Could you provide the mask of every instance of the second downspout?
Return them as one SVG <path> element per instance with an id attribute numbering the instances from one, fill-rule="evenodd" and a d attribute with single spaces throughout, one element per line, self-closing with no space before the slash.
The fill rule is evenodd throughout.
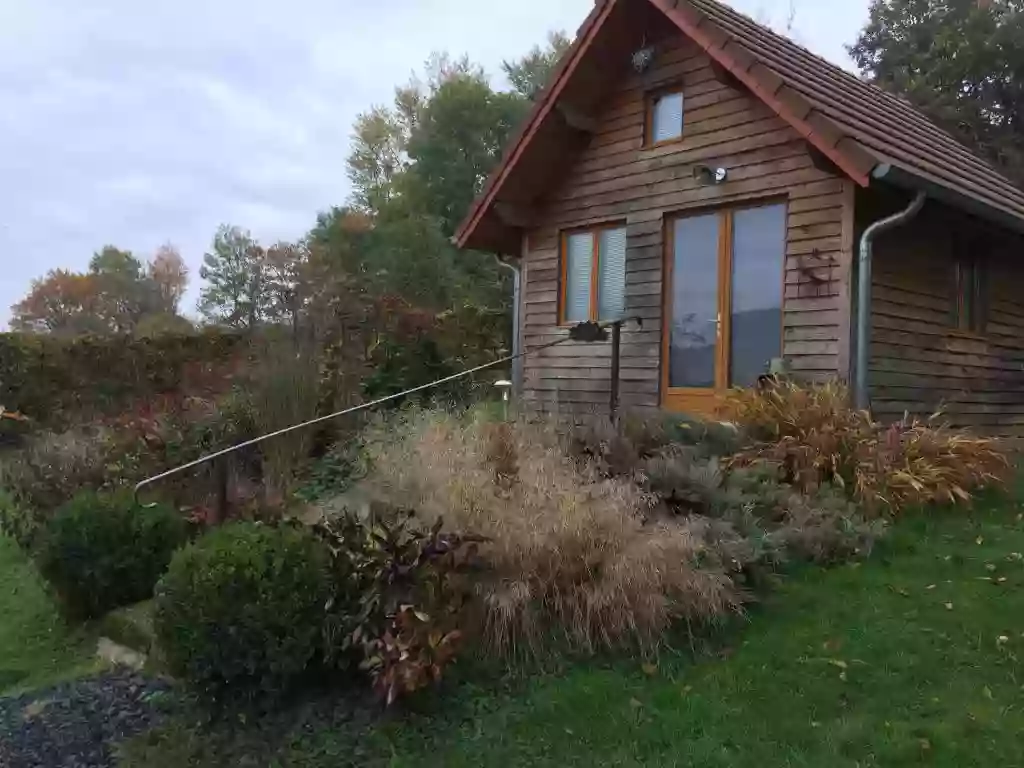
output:
<path id="1" fill-rule="evenodd" d="M 919 191 L 909 206 L 905 209 L 871 224 L 864 232 L 860 240 L 858 266 L 856 355 L 854 398 L 855 407 L 860 410 L 868 410 L 870 406 L 868 379 L 868 372 L 870 345 L 870 330 L 873 241 L 875 237 L 908 221 L 917 215 L 923 207 L 926 197 L 924 191 Z"/>

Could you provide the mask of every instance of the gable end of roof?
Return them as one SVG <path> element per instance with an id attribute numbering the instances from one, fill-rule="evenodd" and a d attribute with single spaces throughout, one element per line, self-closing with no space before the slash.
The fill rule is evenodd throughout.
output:
<path id="1" fill-rule="evenodd" d="M 981 216 L 1009 223 L 1024 232 L 1024 192 L 915 108 L 744 16 L 719 0 L 598 0 L 579 30 L 577 37 L 485 186 L 452 239 L 460 247 L 512 247 L 520 231 L 494 214 L 499 195 L 513 178 L 505 198 L 526 204 L 537 191 L 520 187 L 520 180 L 534 176 L 528 158 L 523 166 L 526 177 L 512 173 L 537 136 L 539 144 L 570 140 L 560 133 L 552 140 L 552 112 L 558 117 L 557 104 L 571 78 L 605 26 L 614 31 L 646 5 L 660 13 L 707 54 L 717 72 L 741 85 L 778 115 L 843 174 L 864 188 L 874 180 L 932 189 L 932 195 Z M 613 11 L 619 14 L 607 25 Z"/>
<path id="2" fill-rule="evenodd" d="M 827 157 L 850 178 L 865 188 L 870 184 L 871 172 L 879 162 L 828 118 L 819 112 L 809 100 L 786 84 L 783 78 L 761 63 L 745 46 L 723 30 L 686 0 L 649 0 L 664 14 L 715 61 L 738 80 Z"/>

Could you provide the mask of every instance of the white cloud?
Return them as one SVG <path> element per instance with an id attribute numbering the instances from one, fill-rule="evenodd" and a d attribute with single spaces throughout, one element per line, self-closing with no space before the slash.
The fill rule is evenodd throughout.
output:
<path id="1" fill-rule="evenodd" d="M 435 49 L 467 54 L 495 74 L 502 60 L 522 54 L 554 28 L 574 32 L 592 6 L 592 0 L 522 0 L 518 3 L 484 4 L 470 0 L 289 0 L 155 0 L 144 4 L 126 0 L 2 0 L 0 14 L 0 324 L 34 278 L 55 267 L 84 268 L 93 252 L 108 242 L 146 254 L 168 240 L 180 246 L 196 277 L 203 253 L 219 222 L 235 223 L 268 240 L 298 236 L 313 223 L 317 211 L 342 202 L 349 193 L 344 164 L 354 116 L 374 103 L 385 103 Z M 845 63 L 842 44 L 853 39 L 866 13 L 866 0 L 839 0 L 827 6 L 798 0 L 794 30 L 800 41 L 826 57 Z M 763 11 L 776 26 L 785 24 L 789 0 L 736 0 L 735 5 L 749 14 Z"/>

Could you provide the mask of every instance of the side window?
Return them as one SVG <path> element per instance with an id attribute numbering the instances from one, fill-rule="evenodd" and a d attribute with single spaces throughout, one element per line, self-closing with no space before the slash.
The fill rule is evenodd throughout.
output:
<path id="1" fill-rule="evenodd" d="M 954 257 L 954 298 L 953 315 L 954 327 L 958 330 L 973 333 L 984 333 L 986 329 L 989 302 L 988 295 L 989 285 L 987 260 L 984 255 L 970 253 L 961 247 Z"/>
<path id="2" fill-rule="evenodd" d="M 648 106 L 646 140 L 647 145 L 655 145 L 680 139 L 683 135 L 684 119 L 684 97 L 682 91 L 677 89 L 657 92 L 648 97 Z"/>
<path id="3" fill-rule="evenodd" d="M 625 279 L 626 231 L 624 226 L 616 225 L 562 234 L 562 281 L 560 322 L 564 324 L 585 322 L 589 320 L 604 321 L 620 319 L 625 311 Z"/>

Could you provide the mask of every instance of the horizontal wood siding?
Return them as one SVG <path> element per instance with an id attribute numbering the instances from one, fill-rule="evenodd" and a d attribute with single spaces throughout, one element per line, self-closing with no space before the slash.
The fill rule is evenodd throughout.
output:
<path id="1" fill-rule="evenodd" d="M 618 220 L 627 223 L 627 316 L 642 318 L 643 329 L 623 330 L 620 397 L 624 407 L 655 407 L 660 404 L 663 238 L 665 216 L 725 203 L 737 204 L 775 198 L 789 202 L 786 272 L 778 277 L 784 286 L 784 353 L 795 373 L 811 377 L 833 376 L 840 368 L 842 330 L 848 328 L 848 278 L 852 238 L 844 221 L 844 205 L 852 205 L 851 183 L 815 166 L 806 141 L 758 100 L 719 79 L 706 55 L 679 34 L 659 46 L 655 68 L 643 77 L 629 75 L 609 96 L 599 117 L 599 128 L 562 181 L 539 206 L 539 224 L 528 232 L 522 337 L 528 347 L 566 336 L 557 323 L 559 292 L 559 235 L 564 229 Z M 568 343 L 526 358 L 524 399 L 536 408 L 569 411 L 606 411 L 610 387 L 610 343 Z M 672 82 L 682 83 L 685 100 L 684 140 L 651 148 L 643 147 L 645 91 Z M 700 186 L 693 177 L 693 165 L 728 168 L 728 181 L 718 186 Z"/>
<path id="2" fill-rule="evenodd" d="M 979 433 L 1024 438 L 1024 265 L 1021 261 L 1024 239 L 986 230 L 967 217 L 933 206 L 911 225 L 884 236 L 876 245 L 873 271 L 872 334 L 869 375 L 874 413 L 888 421 L 902 417 L 904 412 L 925 417 L 942 408 L 945 420 L 957 426 L 970 426 Z M 984 334 L 967 334 L 954 330 L 953 234 L 988 252 L 991 258 L 989 320 Z"/>

